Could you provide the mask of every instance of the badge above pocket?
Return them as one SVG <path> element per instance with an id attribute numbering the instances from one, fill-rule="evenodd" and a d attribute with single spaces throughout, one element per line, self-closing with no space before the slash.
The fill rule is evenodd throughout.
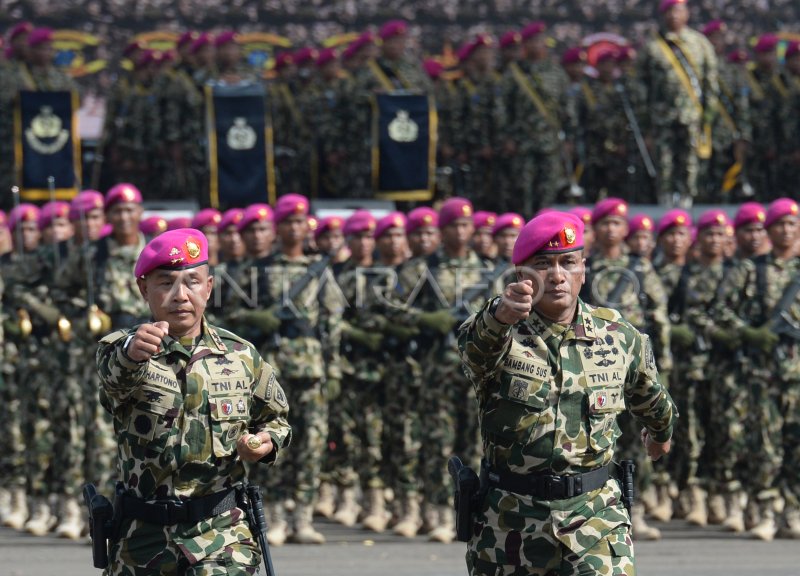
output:
<path id="1" fill-rule="evenodd" d="M 608 387 L 610 388 L 589 389 L 588 396 L 589 411 L 594 414 L 599 414 L 620 412 L 625 409 L 625 401 L 622 387 Z"/>

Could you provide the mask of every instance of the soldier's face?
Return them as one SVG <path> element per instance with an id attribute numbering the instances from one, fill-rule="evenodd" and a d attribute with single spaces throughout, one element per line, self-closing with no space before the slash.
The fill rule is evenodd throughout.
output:
<path id="1" fill-rule="evenodd" d="M 223 255 L 223 261 L 233 261 L 238 260 L 243 257 L 245 250 L 244 244 L 240 235 L 235 225 L 231 225 L 226 227 L 220 234 L 220 249 Z"/>
<path id="2" fill-rule="evenodd" d="M 718 258 L 723 256 L 727 241 L 727 234 L 724 226 L 715 226 L 706 228 L 699 232 L 698 239 L 700 254 L 705 258 Z"/>
<path id="3" fill-rule="evenodd" d="M 777 65 L 777 54 L 773 51 L 766 52 L 755 52 L 755 60 L 758 67 L 769 70 L 774 69 Z"/>
<path id="4" fill-rule="evenodd" d="M 66 218 L 54 218 L 50 226 L 46 227 L 43 233 L 44 242 L 50 244 L 64 241 L 72 237 L 74 233 L 74 229 L 70 221 Z"/>
<path id="5" fill-rule="evenodd" d="M 663 17 L 667 27 L 671 31 L 678 31 L 685 27 L 689 20 L 689 11 L 687 7 L 684 3 L 680 3 L 674 5 L 665 12 Z"/>
<path id="6" fill-rule="evenodd" d="M 169 334 L 177 336 L 194 336 L 199 334 L 202 317 L 213 288 L 213 278 L 209 273 L 208 264 L 193 268 L 175 271 L 163 270 L 155 270 L 144 278 L 136 279 L 141 294 L 148 304 L 155 321 L 166 321 L 170 324 Z"/>
<path id="7" fill-rule="evenodd" d="M 779 219 L 770 226 L 767 231 L 770 240 L 774 248 L 781 250 L 793 249 L 797 243 L 797 237 L 798 225 L 800 222 L 796 216 L 785 216 Z"/>
<path id="8" fill-rule="evenodd" d="M 337 253 L 342 247 L 345 241 L 344 235 L 340 229 L 333 229 L 321 234 L 317 239 L 317 245 L 320 251 L 324 254 L 328 254 L 332 255 Z"/>
<path id="9" fill-rule="evenodd" d="M 491 47 L 483 46 L 476 49 L 473 54 L 471 59 L 474 63 L 476 70 L 483 72 L 490 70 L 494 67 L 495 57 L 495 52 Z"/>
<path id="10" fill-rule="evenodd" d="M 4 255 L 12 250 L 12 244 L 10 230 L 4 225 L 0 227 L 0 255 Z"/>
<path id="11" fill-rule="evenodd" d="M 708 39 L 714 48 L 717 54 L 723 54 L 725 50 L 726 45 L 724 33 L 720 30 L 709 35 Z"/>
<path id="12" fill-rule="evenodd" d="M 525 54 L 528 59 L 537 60 L 545 58 L 548 50 L 547 47 L 546 38 L 543 34 L 539 34 L 525 40 L 523 47 Z"/>
<path id="13" fill-rule="evenodd" d="M 754 222 L 740 227 L 736 231 L 736 241 L 739 249 L 744 257 L 749 257 L 763 252 L 767 236 L 763 223 Z"/>
<path id="14" fill-rule="evenodd" d="M 685 256 L 689 249 L 691 241 L 691 234 L 689 230 L 686 226 L 675 226 L 662 233 L 658 240 L 666 256 L 671 259 L 679 258 Z"/>
<path id="15" fill-rule="evenodd" d="M 655 246 L 655 241 L 651 232 L 644 230 L 640 230 L 631 235 L 626 241 L 632 253 L 646 258 L 650 257 Z"/>
<path id="16" fill-rule="evenodd" d="M 20 223 L 22 242 L 22 247 L 24 252 L 32 252 L 38 248 L 41 240 L 41 233 L 36 222 L 25 221 Z"/>
<path id="17" fill-rule="evenodd" d="M 628 224 L 624 217 L 613 216 L 608 216 L 603 218 L 593 226 L 595 238 L 595 242 L 603 248 L 609 248 L 617 246 L 623 242 L 628 232 Z"/>
<path id="18" fill-rule="evenodd" d="M 512 257 L 514 245 L 521 230 L 513 227 L 509 227 L 502 230 L 493 238 L 498 248 L 498 254 L 507 260 L 510 261 Z"/>
<path id="19" fill-rule="evenodd" d="M 272 223 L 264 221 L 255 221 L 244 229 L 241 234 L 243 240 L 248 254 L 254 257 L 263 257 L 268 255 L 271 249 L 274 239 L 274 233 Z"/>
<path id="20" fill-rule="evenodd" d="M 585 280 L 585 261 L 582 250 L 552 255 L 541 254 L 535 255 L 524 263 L 517 271 L 518 280 L 531 280 L 534 289 L 533 300 L 535 310 L 550 319 L 557 320 L 563 319 L 565 313 L 574 310 L 581 287 Z"/>
<path id="21" fill-rule="evenodd" d="M 387 59 L 394 60 L 401 58 L 405 54 L 407 43 L 407 37 L 403 34 L 398 34 L 383 41 L 382 48 L 383 54 Z"/>
<path id="22" fill-rule="evenodd" d="M 114 236 L 127 236 L 137 233 L 143 209 L 141 205 L 126 202 L 113 205 L 108 211 L 107 215 L 113 229 Z"/>
<path id="23" fill-rule="evenodd" d="M 46 66 L 52 64 L 55 54 L 52 43 L 50 42 L 44 42 L 29 49 L 29 55 L 31 63 L 36 66 Z"/>
<path id="24" fill-rule="evenodd" d="M 480 227 L 475 230 L 472 239 L 472 244 L 475 251 L 479 254 L 483 256 L 491 254 L 494 248 L 494 240 L 491 234 L 491 227 Z"/>
<path id="25" fill-rule="evenodd" d="M 393 227 L 382 233 L 377 242 L 378 249 L 382 257 L 389 259 L 394 259 L 404 255 L 407 249 L 406 235 L 403 228 Z"/>
<path id="26" fill-rule="evenodd" d="M 308 233 L 308 223 L 306 215 L 293 215 L 286 218 L 278 224 L 278 231 L 282 244 L 289 245 L 304 241 Z"/>
<path id="27" fill-rule="evenodd" d="M 440 241 L 440 234 L 438 229 L 432 226 L 424 226 L 415 230 L 408 235 L 408 242 L 413 256 L 426 255 L 431 255 L 437 248 Z"/>
<path id="28" fill-rule="evenodd" d="M 372 231 L 365 231 L 360 233 L 354 234 L 348 236 L 348 247 L 354 260 L 358 261 L 366 259 L 370 257 L 375 248 L 375 239 Z"/>
<path id="29" fill-rule="evenodd" d="M 450 249 L 459 249 L 465 246 L 469 245 L 474 231 L 474 226 L 471 218 L 459 218 L 446 226 L 441 230 L 442 242 L 444 246 Z"/>
<path id="30" fill-rule="evenodd" d="M 85 213 L 83 220 L 83 227 L 79 227 L 80 221 L 76 221 L 76 230 L 80 228 L 81 239 L 87 239 L 90 241 L 94 241 L 98 239 L 103 226 L 105 225 L 105 215 L 102 209 L 96 208 Z"/>

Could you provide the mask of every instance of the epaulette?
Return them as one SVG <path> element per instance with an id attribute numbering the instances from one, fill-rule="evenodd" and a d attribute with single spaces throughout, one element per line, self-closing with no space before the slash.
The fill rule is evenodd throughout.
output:
<path id="1" fill-rule="evenodd" d="M 249 347 L 256 348 L 252 343 L 225 329 L 215 326 L 214 325 L 212 334 L 216 333 L 220 340 L 224 341 L 227 340 L 240 343 L 245 345 Z"/>
<path id="2" fill-rule="evenodd" d="M 110 333 L 103 337 L 100 341 L 100 343 L 110 344 L 115 342 L 121 339 L 131 332 L 127 329 L 121 329 Z"/>
<path id="3" fill-rule="evenodd" d="M 621 314 L 617 311 L 609 308 L 599 307 L 592 310 L 591 313 L 592 316 L 610 322 L 614 322 L 618 321 L 622 318 Z"/>

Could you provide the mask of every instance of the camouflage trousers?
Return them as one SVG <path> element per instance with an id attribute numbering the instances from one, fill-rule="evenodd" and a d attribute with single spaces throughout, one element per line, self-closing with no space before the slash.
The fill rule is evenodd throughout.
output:
<path id="1" fill-rule="evenodd" d="M 724 493 L 738 491 L 742 486 L 743 469 L 747 455 L 746 426 L 748 412 L 751 408 L 749 388 L 733 363 L 720 359 L 713 364 L 717 367 L 710 379 L 711 390 L 710 411 L 706 439 L 706 457 L 708 461 L 708 471 L 714 493 Z"/>
<path id="2" fill-rule="evenodd" d="M 270 500 L 279 502 L 291 496 L 299 504 L 312 505 L 319 488 L 320 478 L 328 434 L 328 405 L 323 392 L 321 379 L 303 379 L 283 378 L 281 383 L 286 391 L 288 402 L 291 407 L 289 419 L 294 438 L 291 449 L 281 456 L 281 461 L 278 466 L 268 470 L 265 466 L 255 467 L 253 483 L 269 487 Z"/>
<path id="3" fill-rule="evenodd" d="M 780 485 L 782 494 L 788 505 L 794 508 L 800 507 L 800 381 L 794 381 L 783 382 L 781 405 L 783 416 L 783 467 L 780 477 Z"/>
<path id="4" fill-rule="evenodd" d="M 386 384 L 386 422 L 384 438 L 384 460 L 387 480 L 397 494 L 417 493 L 420 489 L 420 452 L 422 448 L 421 394 L 422 390 L 422 368 L 418 361 L 409 354 L 399 358 L 389 359 L 385 380 Z"/>
<path id="5" fill-rule="evenodd" d="M 104 572 L 108 576 L 218 576 L 231 575 L 240 576 L 256 574 L 260 560 L 260 551 L 246 523 L 242 520 L 244 513 L 240 508 L 194 525 L 160 526 L 137 521 L 123 521 L 121 528 L 122 538 L 112 544 L 109 553 L 110 567 Z"/>
<path id="6" fill-rule="evenodd" d="M 4 345 L 4 357 L 2 367 L 2 379 L 0 387 L 0 485 L 6 488 L 26 488 L 25 446 L 22 430 L 22 391 L 19 384 L 19 371 L 20 365 L 16 347 L 7 341 Z"/>
<path id="7" fill-rule="evenodd" d="M 52 398 L 55 390 L 60 390 L 63 386 L 63 379 L 55 355 L 46 353 L 54 344 L 49 339 L 39 340 L 31 337 L 20 347 L 19 383 L 26 382 L 25 386 L 18 386 L 22 412 L 21 426 L 25 451 L 25 463 L 28 491 L 33 496 L 42 497 L 52 493 L 53 478 L 51 465 L 56 451 L 55 446 L 60 446 L 61 440 L 55 441 L 52 431 Z"/>
<path id="8" fill-rule="evenodd" d="M 604 488 L 567 500 L 545 502 L 494 488 L 490 489 L 475 520 L 473 536 L 469 543 L 466 558 L 470 576 L 558 576 L 623 574 L 634 576 L 634 554 L 628 515 L 621 502 L 621 494 L 616 480 L 609 480 Z"/>
<path id="9" fill-rule="evenodd" d="M 752 370 L 745 381 L 750 383 L 750 402 L 746 422 L 747 460 L 746 489 L 751 495 L 762 500 L 778 497 L 777 481 L 782 471 L 784 456 L 783 434 L 784 414 L 782 407 L 782 395 L 779 381 L 766 369 L 757 368 Z"/>
<path id="10" fill-rule="evenodd" d="M 100 401 L 100 378 L 94 363 L 87 363 L 83 371 L 82 381 L 86 402 L 83 425 L 84 429 L 84 444 L 85 452 L 83 460 L 84 466 L 83 476 L 88 481 L 113 493 L 115 479 L 119 476 L 117 469 L 117 442 L 113 426 L 113 420 L 111 415 L 102 405 Z M 96 345 L 92 344 L 85 353 L 93 358 L 96 353 Z"/>
<path id="11" fill-rule="evenodd" d="M 515 189 L 512 193 L 522 201 L 522 214 L 527 218 L 542 208 L 550 206 L 556 202 L 559 190 L 566 184 L 563 164 L 558 150 L 550 153 L 536 152 L 528 152 L 517 157 L 514 168 L 514 172 L 517 176 Z"/>
<path id="12" fill-rule="evenodd" d="M 673 449 L 669 455 L 669 466 L 672 477 L 677 483 L 679 488 L 703 483 L 706 473 L 705 469 L 701 470 L 701 457 L 704 448 L 708 421 L 710 382 L 706 380 L 694 380 L 683 375 L 681 370 L 677 368 L 670 384 L 670 392 L 680 413 L 680 420 L 674 431 Z"/>
<path id="13" fill-rule="evenodd" d="M 656 131 L 656 150 L 655 159 L 657 164 L 656 168 L 658 173 L 658 191 L 659 199 L 671 198 L 672 194 L 679 194 L 681 198 L 695 198 L 698 192 L 697 184 L 699 165 L 696 144 L 699 127 L 692 125 L 687 126 L 676 122 L 668 126 L 659 127 Z"/>
<path id="14" fill-rule="evenodd" d="M 358 405 L 358 392 L 352 380 L 345 378 L 342 383 L 342 389 L 340 395 L 329 402 L 329 432 L 327 449 L 324 454 L 324 458 L 322 466 L 322 479 L 333 482 L 340 487 L 353 487 L 358 483 L 357 456 L 361 449 L 359 438 L 357 434 L 356 413 Z"/>

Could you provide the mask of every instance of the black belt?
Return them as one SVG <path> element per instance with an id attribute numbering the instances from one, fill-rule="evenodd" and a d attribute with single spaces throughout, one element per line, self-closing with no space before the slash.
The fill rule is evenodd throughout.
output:
<path id="1" fill-rule="evenodd" d="M 123 518 L 131 518 L 158 525 L 173 525 L 181 523 L 196 523 L 219 515 L 232 509 L 237 506 L 237 489 L 234 488 L 205 496 L 186 500 L 167 500 L 148 502 L 142 499 L 125 494 L 121 495 L 121 514 Z"/>
<path id="2" fill-rule="evenodd" d="M 568 499 L 603 487 L 609 478 L 609 467 L 607 465 L 586 473 L 562 476 L 549 474 L 520 474 L 489 470 L 487 475 L 489 484 L 500 489 L 545 500 L 559 500 Z"/>

